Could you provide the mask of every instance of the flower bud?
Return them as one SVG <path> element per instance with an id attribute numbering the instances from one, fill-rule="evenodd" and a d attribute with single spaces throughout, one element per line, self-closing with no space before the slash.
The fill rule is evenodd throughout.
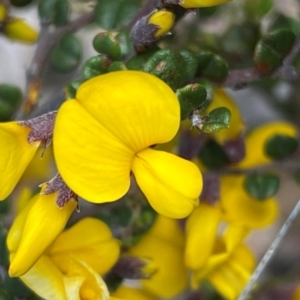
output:
<path id="1" fill-rule="evenodd" d="M 27 24 L 21 19 L 17 18 L 11 18 L 10 21 L 5 24 L 4 31 L 5 35 L 6 35 L 11 39 L 30 44 L 35 43 L 38 37 L 38 35 L 37 31 Z"/>

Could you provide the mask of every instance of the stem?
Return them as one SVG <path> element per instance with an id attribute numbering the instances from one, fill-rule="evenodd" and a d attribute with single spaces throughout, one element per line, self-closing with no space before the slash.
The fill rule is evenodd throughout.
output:
<path id="1" fill-rule="evenodd" d="M 41 85 L 41 75 L 47 59 L 51 50 L 65 34 L 70 32 L 74 32 L 78 30 L 84 26 L 90 23 L 94 20 L 94 12 L 90 12 L 83 15 L 66 25 L 58 28 L 53 32 L 50 32 L 48 26 L 42 26 L 39 39 L 35 53 L 27 74 L 27 79 L 25 99 L 20 109 L 22 109 L 16 113 L 17 118 L 30 113 L 36 105 L 38 101 L 39 96 L 39 92 Z"/>
<path id="2" fill-rule="evenodd" d="M 250 168 L 226 168 L 214 171 L 208 171 L 205 173 L 210 173 L 222 175 L 224 174 L 229 175 L 234 175 L 247 174 L 255 172 L 261 172 L 276 169 L 284 170 L 289 171 L 295 171 L 299 169 L 300 169 L 300 164 L 299 157 L 292 157 L 294 158 L 288 160 L 282 161 L 275 161 L 275 162 Z"/>
<path id="3" fill-rule="evenodd" d="M 283 65 L 292 65 L 295 60 L 299 54 L 300 52 L 300 38 L 299 36 L 297 40 L 296 40 L 294 45 L 292 49 L 288 55 L 287 55 L 283 61 Z"/>
<path id="4" fill-rule="evenodd" d="M 245 84 L 250 83 L 264 79 L 270 78 L 277 79 L 281 79 L 291 81 L 296 81 L 300 79 L 300 75 L 298 71 L 295 67 L 288 65 L 283 65 L 274 72 L 271 76 L 267 77 L 260 74 L 256 68 L 250 68 L 230 71 L 224 81 L 220 83 L 220 86 L 227 87 L 232 87 L 239 88 L 244 86 Z"/>
<path id="5" fill-rule="evenodd" d="M 267 251 L 257 267 L 250 280 L 245 288 L 242 293 L 237 300 L 246 300 L 250 294 L 252 290 L 254 285 L 257 281 L 259 278 L 261 274 L 268 264 L 273 256 L 276 252 L 283 238 L 284 238 L 288 231 L 291 227 L 300 211 L 300 199 L 299 199 L 296 205 L 293 209 L 286 221 L 280 230 L 277 236 Z"/>
<path id="6" fill-rule="evenodd" d="M 149 14 L 150 13 L 157 7 L 158 1 L 159 0 L 147 0 L 147 1 L 141 8 L 134 17 L 128 25 L 129 26 L 127 26 L 130 30 L 138 20 L 144 16 Z"/>
<path id="7" fill-rule="evenodd" d="M 66 33 L 73 32 L 77 31 L 84 26 L 92 22 L 94 18 L 94 14 L 92 11 L 81 16 L 75 20 L 64 26 L 58 28 L 53 32 L 49 32 L 49 28 L 43 28 L 41 32 L 40 37 L 31 66 L 28 72 L 29 81 L 33 81 L 33 77 L 39 77 L 42 70 L 45 62 L 48 56 L 50 51 L 57 43 Z"/>

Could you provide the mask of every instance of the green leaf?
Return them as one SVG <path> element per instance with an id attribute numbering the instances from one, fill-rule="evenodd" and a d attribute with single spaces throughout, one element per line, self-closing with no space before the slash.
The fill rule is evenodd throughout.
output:
<path id="1" fill-rule="evenodd" d="M 38 12 L 42 22 L 52 23 L 57 26 L 62 26 L 67 24 L 68 22 L 70 10 L 70 5 L 68 0 L 39 0 L 38 5 Z"/>
<path id="2" fill-rule="evenodd" d="M 180 104 L 181 112 L 181 120 L 183 120 L 187 118 L 193 110 L 198 109 L 199 109 L 206 100 L 207 95 L 205 87 L 197 83 L 193 83 L 195 84 L 190 84 L 176 91 L 176 95 L 178 98 Z"/>
<path id="3" fill-rule="evenodd" d="M 297 139 L 290 136 L 277 134 L 279 135 L 274 136 L 266 142 L 265 147 L 265 153 L 273 159 L 278 160 L 284 159 L 285 158 L 292 154 L 296 151 L 298 147 L 298 143 Z"/>
<path id="4" fill-rule="evenodd" d="M 144 65 L 144 71 L 152 74 L 158 77 L 168 84 L 171 88 L 175 90 L 183 85 L 185 80 L 185 75 L 182 71 L 185 67 L 185 62 L 181 55 L 177 52 L 173 50 L 169 49 L 164 49 L 156 52 L 152 55 Z"/>
<path id="5" fill-rule="evenodd" d="M 295 34 L 291 30 L 287 29 L 277 29 L 263 36 L 256 46 L 253 59 L 255 65 L 259 72 L 265 74 L 269 73 L 273 71 L 280 66 L 284 58 L 290 51 L 294 44 L 295 40 Z"/>
<path id="6" fill-rule="evenodd" d="M 188 50 L 182 50 L 179 52 L 185 63 L 185 67 L 184 69 L 186 81 L 188 81 L 194 78 L 198 68 L 198 63 L 196 55 L 192 51 Z"/>
<path id="7" fill-rule="evenodd" d="M 110 59 L 106 56 L 102 55 L 97 55 L 99 56 L 95 56 L 88 59 L 85 64 L 82 71 L 82 76 L 84 80 L 86 80 L 95 76 L 107 73 L 109 67 L 111 63 Z"/>
<path id="8" fill-rule="evenodd" d="M 128 69 L 133 70 L 143 70 L 144 68 L 145 63 L 147 62 L 149 58 L 153 56 L 157 51 L 157 49 L 153 50 L 149 50 L 145 52 L 141 53 L 139 53 L 131 58 L 126 62 Z"/>
<path id="9" fill-rule="evenodd" d="M 106 55 L 112 59 L 116 59 L 120 58 L 121 52 L 121 48 L 118 42 L 111 32 L 103 32 L 96 35 L 93 40 L 93 46 L 94 48 L 98 53 Z"/>
<path id="10" fill-rule="evenodd" d="M 115 15 L 115 25 L 114 23 L 115 28 L 120 28 L 126 26 L 131 21 L 138 11 L 141 5 L 141 1 L 137 0 L 123 0 L 118 9 L 118 10 Z"/>
<path id="11" fill-rule="evenodd" d="M 245 10 L 248 15 L 250 18 L 259 19 L 263 17 L 266 14 L 272 9 L 274 5 L 274 1 L 272 0 L 246 0 L 244 6 L 245 4 Z"/>
<path id="12" fill-rule="evenodd" d="M 127 68 L 125 64 L 121 61 L 115 61 L 111 63 L 108 69 L 108 72 L 119 71 L 123 70 L 127 70 Z"/>
<path id="13" fill-rule="evenodd" d="M 4 282 L 4 286 L 7 292 L 11 295 L 17 297 L 26 298 L 32 295 L 33 293 L 18 277 L 12 278 L 8 276 L 6 276 Z"/>
<path id="14" fill-rule="evenodd" d="M 128 24 L 132 19 L 132 18 L 136 13 L 140 6 L 140 1 L 134 0 L 102 0 L 97 2 L 95 10 L 95 22 L 103 28 L 108 30 L 113 29 L 119 28 Z"/>
<path id="15" fill-rule="evenodd" d="M 71 82 L 64 88 L 65 96 L 66 94 L 66 99 L 73 99 L 75 98 L 78 87 L 85 81 L 83 80 L 75 80 Z"/>
<path id="16" fill-rule="evenodd" d="M 294 175 L 294 179 L 297 184 L 300 185 L 300 170 L 299 170 L 295 172 Z"/>
<path id="17" fill-rule="evenodd" d="M 229 109 L 225 107 L 221 107 L 213 110 L 208 114 L 204 120 L 204 122 L 202 128 L 201 128 L 203 132 L 207 133 L 211 133 L 222 130 L 223 129 L 229 128 L 230 125 L 231 113 Z"/>
<path id="18" fill-rule="evenodd" d="M 60 72 L 65 73 L 73 71 L 77 68 L 80 62 L 82 55 L 82 47 L 80 42 L 73 33 L 68 33 L 61 38 L 59 42 L 54 49 L 51 56 L 51 63 L 54 69 Z"/>
<path id="19" fill-rule="evenodd" d="M 16 110 L 20 104 L 22 99 L 22 93 L 20 89 L 16 86 L 8 84 L 0 84 L 0 120 L 1 122 L 5 121 L 9 121 L 13 114 Z"/>
<path id="20" fill-rule="evenodd" d="M 57 0 L 54 7 L 54 15 L 52 21 L 56 26 L 62 26 L 67 24 L 69 19 L 70 7 L 69 1 L 67 0 Z"/>
<path id="21" fill-rule="evenodd" d="M 229 160 L 226 154 L 222 148 L 218 143 L 211 139 L 201 148 L 201 149 L 198 154 L 199 159 L 200 159 L 205 166 L 210 169 L 218 169 L 228 165 L 229 161 Z"/>
<path id="22" fill-rule="evenodd" d="M 2 288 L 4 287 L 0 287 L 0 299 L 3 300 L 13 300 L 13 299 L 9 293 L 4 289 Z"/>
<path id="23" fill-rule="evenodd" d="M 245 179 L 244 183 L 244 187 L 248 194 L 255 198 L 259 200 L 264 200 L 275 195 L 278 191 L 280 184 L 280 180 L 278 176 L 271 173 L 264 173 L 260 174 L 254 173 L 256 174 L 249 174 Z"/>
<path id="24" fill-rule="evenodd" d="M 132 51 L 134 50 L 133 44 L 132 43 L 130 39 L 130 34 L 129 30 L 122 30 L 115 37 L 118 42 L 120 46 L 121 52 L 121 57 L 125 57 L 127 55 Z"/>
<path id="25" fill-rule="evenodd" d="M 14 6 L 19 7 L 23 7 L 33 2 L 33 0 L 10 0 L 10 3 Z"/>
<path id="26" fill-rule="evenodd" d="M 228 72 L 228 67 L 227 63 L 224 59 L 217 55 L 211 52 L 207 51 L 200 51 L 195 53 L 198 63 L 198 67 L 196 75 L 208 78 L 212 80 L 220 81 L 222 80 L 227 76 Z"/>
<path id="27" fill-rule="evenodd" d="M 6 239 L 7 235 L 6 230 L 2 227 L 2 223 L 0 226 L 0 262 L 1 266 L 5 267 L 6 269 L 9 265 L 9 253 L 6 244 Z"/>
<path id="28" fill-rule="evenodd" d="M 125 205 L 121 206 L 123 207 L 118 207 L 114 208 L 111 212 L 111 214 L 114 220 L 114 223 L 122 227 L 127 227 L 132 219 L 132 209 Z"/>

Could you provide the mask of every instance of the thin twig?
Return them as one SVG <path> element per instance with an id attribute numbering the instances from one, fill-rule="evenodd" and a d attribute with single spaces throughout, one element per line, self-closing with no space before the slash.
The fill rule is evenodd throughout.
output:
<path id="1" fill-rule="evenodd" d="M 293 48 L 292 49 L 288 55 L 287 55 L 283 61 L 283 65 L 292 65 L 295 60 L 299 54 L 300 52 L 300 37 L 298 37 L 294 44 Z"/>
<path id="2" fill-rule="evenodd" d="M 243 87 L 245 84 L 250 83 L 264 79 L 272 78 L 276 79 L 281 79 L 291 81 L 296 81 L 300 79 L 300 75 L 298 71 L 295 67 L 288 65 L 283 65 L 275 71 L 272 75 L 268 77 L 263 75 L 255 68 L 250 68 L 230 71 L 224 81 L 219 84 L 220 86 L 227 87 L 234 87 L 236 88 Z"/>
<path id="3" fill-rule="evenodd" d="M 299 199 L 296 205 L 293 209 L 286 221 L 280 230 L 277 236 L 267 251 L 257 267 L 251 278 L 249 282 L 237 300 L 247 300 L 252 290 L 254 285 L 257 281 L 259 278 L 261 274 L 268 264 L 273 256 L 276 252 L 283 238 L 284 238 L 288 231 L 291 227 L 300 211 L 300 199 Z"/>
<path id="4" fill-rule="evenodd" d="M 159 0 L 148 0 L 140 9 L 130 22 L 127 27 L 129 29 L 131 29 L 138 20 L 144 16 L 149 14 L 157 7 L 158 1 Z"/>
<path id="5" fill-rule="evenodd" d="M 247 174 L 255 172 L 260 172 L 277 169 L 289 171 L 296 171 L 300 169 L 300 164 L 299 157 L 294 156 L 292 157 L 294 158 L 281 161 L 276 161 L 266 164 L 248 168 L 224 168 L 219 170 L 209 171 L 206 173 L 211 173 L 221 175 L 234 175 Z"/>
<path id="6" fill-rule="evenodd" d="M 70 32 L 74 32 L 78 30 L 84 26 L 90 23 L 94 20 L 94 12 L 90 12 L 83 15 L 66 25 L 58 28 L 53 32 L 49 32 L 49 28 L 44 28 L 41 33 L 31 66 L 28 71 L 28 76 L 30 81 L 32 81 L 34 77 L 40 76 L 41 71 L 49 54 L 50 51 L 65 34 Z"/>

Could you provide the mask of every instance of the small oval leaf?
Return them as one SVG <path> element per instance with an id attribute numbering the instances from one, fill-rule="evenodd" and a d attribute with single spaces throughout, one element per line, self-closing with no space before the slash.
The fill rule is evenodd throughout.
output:
<path id="1" fill-rule="evenodd" d="M 259 200 L 264 200 L 273 196 L 277 194 L 280 184 L 280 180 L 278 176 L 271 173 L 263 173 L 259 174 L 255 173 L 253 174 L 249 174 L 245 179 L 244 183 L 244 187 L 248 194 L 255 198 Z"/>
<path id="2" fill-rule="evenodd" d="M 223 129 L 229 128 L 230 125 L 231 113 L 229 109 L 225 107 L 221 107 L 213 110 L 204 118 L 204 121 L 201 130 L 206 133 L 211 133 L 222 130 Z"/>
<path id="3" fill-rule="evenodd" d="M 298 147 L 298 143 L 297 139 L 287 135 L 281 135 L 279 134 L 274 136 L 266 142 L 265 147 L 265 153 L 273 159 L 278 160 L 284 159 L 285 158 L 292 154 L 296 151 Z"/>

